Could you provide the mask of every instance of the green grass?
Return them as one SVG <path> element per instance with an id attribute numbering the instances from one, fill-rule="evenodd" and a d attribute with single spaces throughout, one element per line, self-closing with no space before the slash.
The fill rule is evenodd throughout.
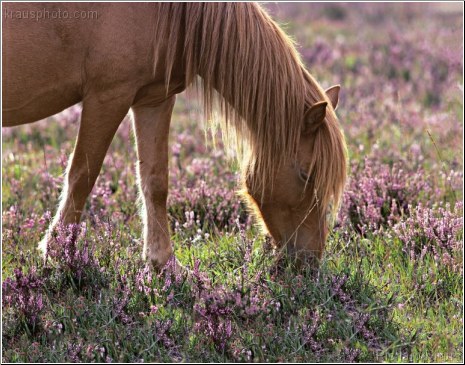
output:
<path id="1" fill-rule="evenodd" d="M 102 255 L 112 255 L 101 278 L 97 275 L 83 288 L 74 287 L 68 283 L 58 283 L 52 279 L 46 284 L 46 309 L 42 317 L 42 329 L 33 334 L 4 320 L 4 358 L 14 362 L 29 361 L 73 361 L 71 355 L 73 346 L 81 346 L 80 359 L 90 361 L 104 361 L 108 355 L 114 361 L 228 361 L 232 359 L 262 361 L 344 361 L 346 348 L 359 349 L 358 361 L 418 362 L 429 361 L 459 361 L 461 356 L 462 306 L 461 295 L 462 277 L 456 274 L 440 275 L 445 282 L 439 286 L 434 261 L 427 259 L 415 268 L 406 260 L 398 241 L 375 237 L 354 241 L 350 246 L 340 237 L 332 236 L 329 242 L 328 254 L 317 276 L 309 271 L 299 276 L 286 264 L 282 272 L 276 273 L 271 264 L 272 258 L 260 247 L 261 241 L 255 242 L 247 272 L 243 273 L 244 257 L 240 241 L 231 237 L 217 237 L 213 240 L 201 241 L 189 248 L 178 245 L 177 257 L 188 266 L 193 257 L 201 261 L 201 270 L 207 272 L 212 284 L 222 284 L 232 289 L 238 279 L 253 282 L 256 273 L 266 268 L 262 283 L 267 283 L 267 289 L 263 294 L 281 305 L 278 310 L 243 318 L 239 312 L 233 315 L 233 334 L 224 353 L 218 351 L 208 337 L 193 331 L 195 313 L 192 306 L 195 302 L 191 283 L 183 282 L 173 288 L 174 298 L 167 303 L 168 292 L 163 291 L 164 280 L 155 278 L 149 285 L 159 290 L 161 297 L 149 299 L 142 293 L 131 298 L 127 310 L 132 319 L 130 323 L 123 323 L 120 318 L 115 318 L 113 300 L 120 295 L 115 286 L 121 273 L 131 276 L 143 264 L 139 261 L 140 247 L 130 246 L 128 250 L 110 251 L 99 249 Z M 311 337 L 324 348 L 317 357 L 303 341 L 302 323 L 311 323 L 309 313 L 317 313 L 320 319 L 318 331 Z M 366 313 L 371 316 L 365 327 L 377 336 L 372 344 L 356 330 L 358 316 Z M 350 297 L 345 303 L 334 291 L 333 278 L 348 276 L 342 290 Z M 157 324 L 172 321 L 167 337 L 175 346 L 161 339 Z M 126 261 L 119 273 L 111 271 L 117 258 Z M 37 257 L 25 255 L 26 266 L 34 264 L 40 267 Z M 156 305 L 161 309 L 155 314 L 148 314 L 148 305 Z M 419 291 L 418 284 L 426 286 Z"/>

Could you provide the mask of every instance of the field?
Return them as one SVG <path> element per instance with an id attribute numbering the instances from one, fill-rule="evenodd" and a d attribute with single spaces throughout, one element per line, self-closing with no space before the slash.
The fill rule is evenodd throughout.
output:
<path id="1" fill-rule="evenodd" d="M 236 194 L 238 175 L 237 166 L 227 158 L 219 136 L 214 144 L 195 95 L 179 95 L 171 128 L 169 213 L 176 256 L 194 272 L 191 280 L 165 272 L 157 276 L 141 260 L 141 224 L 134 166 L 136 161 L 130 119 L 125 120 L 112 144 L 100 176 L 87 203 L 76 245 L 70 238 L 73 233 L 63 228 L 58 234 L 64 248 L 45 267 L 36 248 L 56 208 L 67 160 L 72 150 L 79 123 L 79 105 L 36 124 L 2 130 L 2 361 L 7 362 L 145 362 L 149 361 L 250 362 L 460 362 L 463 355 L 463 6 L 450 4 L 265 4 L 287 33 L 295 39 L 305 64 L 324 88 L 339 83 L 343 89 L 337 112 L 349 146 L 349 177 L 341 210 L 329 237 L 324 257 L 318 274 L 307 268 L 297 273 L 288 262 L 276 263 L 262 235 Z"/>

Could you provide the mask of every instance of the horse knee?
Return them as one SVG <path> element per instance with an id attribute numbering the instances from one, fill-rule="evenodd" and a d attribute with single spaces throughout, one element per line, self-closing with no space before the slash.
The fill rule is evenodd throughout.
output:
<path id="1" fill-rule="evenodd" d="M 90 171 L 84 167 L 75 168 L 75 169 L 71 168 L 67 175 L 66 180 L 68 187 L 68 191 L 72 191 L 73 193 L 80 192 L 84 194 L 89 194 L 93 187 L 93 183 L 95 180 L 94 176 L 92 176 Z"/>
<path id="2" fill-rule="evenodd" d="M 140 187 L 145 199 L 153 202 L 165 205 L 167 198 L 168 192 L 167 179 L 164 177 L 160 177 L 156 175 L 148 175 L 150 176 L 141 177 Z"/>

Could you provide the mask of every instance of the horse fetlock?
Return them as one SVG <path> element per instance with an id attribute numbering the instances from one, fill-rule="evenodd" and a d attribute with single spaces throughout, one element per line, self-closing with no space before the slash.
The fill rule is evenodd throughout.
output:
<path id="1" fill-rule="evenodd" d="M 173 250 L 171 244 L 170 244 L 163 248 L 158 245 L 149 245 L 145 244 L 143 252 L 143 259 L 149 263 L 154 269 L 158 271 L 162 269 L 167 263 L 170 258 L 173 254 Z"/>
<path id="2" fill-rule="evenodd" d="M 60 248 L 64 245 L 75 245 L 80 229 L 79 224 L 75 223 L 64 223 L 59 219 L 60 215 L 57 215 L 45 233 L 44 236 L 38 245 L 38 250 L 40 251 L 41 255 L 45 261 L 56 256 L 60 252 Z"/>
<path id="3" fill-rule="evenodd" d="M 47 232 L 38 245 L 38 249 L 43 259 L 45 260 L 47 256 L 47 250 L 49 246 L 50 239 L 50 235 L 49 232 Z"/>

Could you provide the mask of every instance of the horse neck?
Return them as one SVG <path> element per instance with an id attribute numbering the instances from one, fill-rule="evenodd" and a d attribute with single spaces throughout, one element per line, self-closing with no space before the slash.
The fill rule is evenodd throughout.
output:
<path id="1" fill-rule="evenodd" d="M 186 39 L 185 43 L 187 75 L 197 74 L 202 78 L 205 106 L 208 113 L 214 103 L 216 92 L 221 95 L 219 103 L 226 120 L 225 124 L 238 132 L 242 138 L 245 137 L 256 154 L 271 155 L 290 158 L 294 154 L 300 133 L 300 127 L 305 105 L 306 85 L 300 60 L 291 41 L 258 5 L 249 3 L 218 3 L 214 5 L 208 4 L 188 4 L 186 14 Z M 265 163 L 269 169 L 271 161 Z"/>
<path id="2" fill-rule="evenodd" d="M 218 104 L 223 115 L 222 130 L 232 150 L 247 151 L 250 158 L 244 162 L 254 167 L 250 170 L 263 175 L 272 175 L 275 169 L 284 161 L 295 158 L 300 136 L 301 125 L 308 93 L 311 86 L 306 78 L 305 71 L 293 44 L 285 34 L 257 4 L 249 3 L 161 3 L 157 26 L 161 36 L 167 38 L 167 45 L 184 43 L 182 55 L 177 52 L 174 46 L 167 52 L 166 61 L 168 76 L 173 68 L 175 58 L 182 57 L 188 85 L 193 81 L 202 91 L 207 118 L 211 119 L 214 107 Z M 198 75 L 202 81 L 197 83 Z"/>

